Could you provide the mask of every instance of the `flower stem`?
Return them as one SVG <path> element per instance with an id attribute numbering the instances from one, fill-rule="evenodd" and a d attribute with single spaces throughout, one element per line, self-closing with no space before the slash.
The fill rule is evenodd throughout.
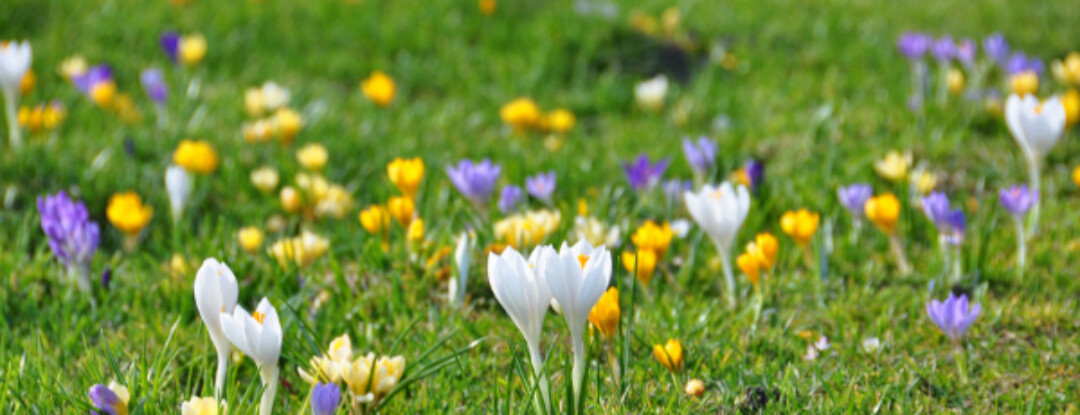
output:
<path id="1" fill-rule="evenodd" d="M 582 335 L 577 335 L 572 339 L 573 345 L 574 360 L 572 370 L 572 377 L 573 395 L 571 403 L 576 408 L 582 398 L 582 388 L 586 358 L 586 352 Z"/>
<path id="2" fill-rule="evenodd" d="M 898 268 L 903 275 L 907 275 L 911 273 L 911 268 L 906 257 L 902 244 L 895 233 L 889 235 L 888 239 L 889 241 L 890 247 L 896 257 Z"/>
<path id="3" fill-rule="evenodd" d="M 264 367 L 260 368 L 260 372 L 265 388 L 264 392 L 261 399 L 260 408 L 260 415 L 271 415 L 277 388 L 279 372 L 276 364 L 270 367 Z"/>
<path id="4" fill-rule="evenodd" d="M 966 370 L 964 364 L 964 352 L 962 347 L 958 345 L 955 350 L 955 360 L 957 364 L 957 368 L 960 379 L 962 384 L 967 384 L 967 377 Z"/>
<path id="5" fill-rule="evenodd" d="M 549 383 L 546 376 L 543 375 L 544 360 L 540 352 L 539 345 L 529 344 L 530 357 L 534 372 L 538 380 L 540 395 L 534 395 L 534 403 L 537 407 L 537 414 L 547 414 L 550 402 L 550 398 Z"/>
<path id="6" fill-rule="evenodd" d="M 961 281 L 963 272 L 962 271 L 962 253 L 960 244 L 956 244 L 954 248 L 954 252 L 952 258 L 952 282 L 955 284 Z"/>
<path id="7" fill-rule="evenodd" d="M 223 348 L 218 348 L 218 357 L 216 374 L 215 379 L 215 399 L 221 400 L 222 391 L 226 378 L 229 355 L 228 347 Z"/>
<path id="8" fill-rule="evenodd" d="M 1034 154 L 1029 154 L 1027 158 L 1029 166 L 1029 178 L 1031 193 L 1034 197 L 1034 201 L 1029 219 L 1028 230 L 1027 237 L 1033 237 L 1037 231 L 1040 213 L 1041 199 L 1041 194 L 1040 187 L 1041 183 L 1039 163 Z"/>
<path id="9" fill-rule="evenodd" d="M 1026 237 L 1023 220 L 1019 218 L 1015 220 L 1016 225 L 1017 241 L 1017 260 L 1018 276 L 1019 282 L 1023 282 L 1024 273 L 1026 265 Z"/>
<path id="10" fill-rule="evenodd" d="M 21 148 L 22 141 L 21 132 L 18 123 L 17 109 L 18 91 L 5 91 L 5 113 L 9 128 L 9 141 L 12 149 L 17 150 Z"/>
<path id="11" fill-rule="evenodd" d="M 735 282 L 731 266 L 730 253 L 723 249 L 720 244 L 716 244 L 716 246 L 720 255 L 725 279 L 725 292 L 728 309 L 733 310 L 736 308 L 737 303 L 735 290 L 736 288 Z"/>

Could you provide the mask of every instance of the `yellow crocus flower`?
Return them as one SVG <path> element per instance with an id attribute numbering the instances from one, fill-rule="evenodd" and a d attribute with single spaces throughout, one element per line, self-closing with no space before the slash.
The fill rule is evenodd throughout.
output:
<path id="1" fill-rule="evenodd" d="M 379 205 L 372 205 L 359 213 L 359 220 L 363 228 L 371 234 L 382 234 L 389 226 L 390 215 L 385 208 Z"/>
<path id="2" fill-rule="evenodd" d="M 400 197 L 391 197 L 387 203 L 387 211 L 402 227 L 408 229 L 410 224 L 413 219 L 415 210 L 415 204 L 411 198 L 398 196 Z"/>
<path id="3" fill-rule="evenodd" d="M 243 250 L 249 253 L 256 253 L 261 246 L 264 240 L 264 234 L 262 230 L 254 226 L 249 226 L 240 230 L 237 235 L 240 246 Z"/>
<path id="4" fill-rule="evenodd" d="M 1039 83 L 1038 75 L 1033 71 L 1028 70 L 1014 75 L 1010 78 L 1010 82 L 1012 93 L 1021 96 L 1034 94 L 1038 91 Z"/>
<path id="5" fill-rule="evenodd" d="M 384 107 L 388 105 L 393 101 L 395 94 L 395 83 L 391 77 L 381 71 L 375 71 L 366 79 L 361 84 L 361 89 L 364 95 L 370 100 L 376 104 Z"/>
<path id="6" fill-rule="evenodd" d="M 670 224 L 665 222 L 662 226 L 653 221 L 649 220 L 639 227 L 631 237 L 632 243 L 640 250 L 651 250 L 655 253 L 658 260 L 664 257 L 670 245 L 673 234 Z"/>
<path id="7" fill-rule="evenodd" d="M 328 159 L 328 151 L 323 145 L 316 143 L 310 143 L 297 150 L 296 157 L 301 166 L 309 170 L 317 172 L 322 170 L 326 164 Z"/>
<path id="8" fill-rule="evenodd" d="M 797 211 L 789 211 L 783 214 L 781 221 L 781 227 L 785 234 L 792 238 L 801 246 L 806 246 L 815 233 L 820 221 L 820 215 L 817 213 L 812 213 L 804 208 Z"/>
<path id="9" fill-rule="evenodd" d="M 880 229 L 887 234 L 891 235 L 895 232 L 901 208 L 899 200 L 891 192 L 870 198 L 866 203 L 864 208 L 866 217 Z"/>
<path id="10" fill-rule="evenodd" d="M 568 110 L 559 108 L 553 111 L 546 116 L 546 126 L 553 132 L 561 134 L 565 134 L 572 130 L 576 123 L 576 120 L 574 114 Z"/>
<path id="11" fill-rule="evenodd" d="M 910 155 L 904 155 L 894 150 L 887 153 L 884 158 L 875 162 L 874 167 L 875 171 L 882 177 L 893 182 L 900 182 L 906 178 L 911 159 Z"/>
<path id="12" fill-rule="evenodd" d="M 620 318 L 620 312 L 618 290 L 614 287 L 610 287 L 600 298 L 590 311 L 588 318 L 597 329 L 604 339 L 611 339 L 616 333 Z"/>
<path id="13" fill-rule="evenodd" d="M 420 157 L 409 159 L 395 158 L 387 167 L 387 172 L 391 182 L 406 196 L 410 198 L 415 198 L 421 181 L 424 175 L 425 169 L 424 162 Z"/>
<path id="14" fill-rule="evenodd" d="M 654 251 L 647 249 L 639 249 L 636 253 L 629 251 L 623 251 L 622 256 L 622 263 L 627 272 L 633 273 L 636 268 L 636 277 L 643 285 L 648 286 L 651 282 L 658 261 L 657 255 Z"/>
<path id="15" fill-rule="evenodd" d="M 139 195 L 134 192 L 129 191 L 123 193 L 115 194 L 111 197 L 106 211 L 108 219 L 115 227 L 128 236 L 136 236 L 149 223 L 153 216 L 153 207 L 143 204 Z"/>
<path id="16" fill-rule="evenodd" d="M 214 172 L 218 166 L 219 162 L 218 155 L 213 147 L 209 142 L 202 140 L 191 140 L 185 139 L 180 142 L 173 154 L 173 162 L 191 172 L 202 174 L 209 174 Z"/>
<path id="17" fill-rule="evenodd" d="M 680 341 L 673 339 L 669 339 L 666 344 L 662 345 L 656 344 L 653 348 L 654 356 L 658 362 L 673 372 L 680 372 L 683 362 L 683 349 Z"/>
<path id="18" fill-rule="evenodd" d="M 532 99 L 524 97 L 519 97 L 503 105 L 500 111 L 500 116 L 504 123 L 513 127 L 515 131 L 521 131 L 528 128 L 536 127 L 541 122 L 541 113 L 539 107 Z"/>
<path id="19" fill-rule="evenodd" d="M 197 33 L 181 37 L 178 44 L 177 54 L 179 61 L 185 65 L 191 66 L 200 63 L 205 56 L 207 49 L 207 40 L 202 34 Z"/>

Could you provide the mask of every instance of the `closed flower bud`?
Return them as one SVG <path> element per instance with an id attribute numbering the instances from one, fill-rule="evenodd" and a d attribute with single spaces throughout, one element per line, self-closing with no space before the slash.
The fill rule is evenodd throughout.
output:
<path id="1" fill-rule="evenodd" d="M 291 186 L 282 187 L 280 194 L 280 199 L 284 210 L 291 213 L 299 211 L 301 207 L 301 198 L 299 192 Z"/>
<path id="2" fill-rule="evenodd" d="M 413 200 L 407 197 L 391 197 L 387 203 L 387 209 L 391 217 L 392 217 L 403 227 L 407 230 L 413 218 L 415 207 Z"/>
<path id="3" fill-rule="evenodd" d="M 891 193 L 887 193 L 882 195 L 876 196 L 868 200 L 865 206 L 865 211 L 866 217 L 880 229 L 887 234 L 893 234 L 895 231 L 900 212 L 900 204 L 896 196 Z"/>
<path id="4" fill-rule="evenodd" d="M 382 234 L 389 226 L 390 215 L 383 206 L 373 205 L 359 213 L 359 220 L 363 228 L 371 234 Z"/>
<path id="5" fill-rule="evenodd" d="M 541 120 L 541 113 L 539 108 L 532 99 L 524 97 L 519 97 L 503 105 L 500 110 L 500 117 L 504 123 L 511 126 L 516 131 L 521 131 L 538 126 Z"/>
<path id="6" fill-rule="evenodd" d="M 267 194 L 272 193 L 278 186 L 280 177 L 276 169 L 268 166 L 264 166 L 253 171 L 250 176 L 253 185 L 260 191 Z"/>
<path id="7" fill-rule="evenodd" d="M 291 144 L 296 135 L 304 125 L 300 114 L 293 110 L 288 108 L 281 108 L 274 114 L 274 122 L 277 131 L 281 139 L 284 144 Z"/>
<path id="8" fill-rule="evenodd" d="M 200 63 L 204 57 L 207 51 L 207 42 L 205 37 L 201 34 L 196 33 L 191 35 L 185 36 L 180 39 L 178 50 L 178 55 L 179 61 L 185 65 L 194 65 Z"/>
<path id="9" fill-rule="evenodd" d="M 736 264 L 738 267 L 754 286 L 757 286 L 759 281 L 761 268 L 760 264 L 753 254 L 746 252 L 738 256 L 736 260 Z"/>
<path id="10" fill-rule="evenodd" d="M 424 238 L 424 234 L 425 230 L 423 220 L 419 218 L 415 218 L 417 219 L 413 219 L 407 229 L 407 238 L 410 243 L 416 244 L 422 242 Z"/>
<path id="11" fill-rule="evenodd" d="M 415 198 L 421 181 L 425 172 L 423 160 L 417 157 L 412 159 L 405 159 L 397 158 L 387 165 L 387 172 L 391 182 L 406 196 L 410 198 Z"/>
<path id="12" fill-rule="evenodd" d="M 618 295 L 618 290 L 614 287 L 610 287 L 600 298 L 590 311 L 588 318 L 600 333 L 603 338 L 609 340 L 617 333 L 620 316 L 620 311 Z"/>
<path id="13" fill-rule="evenodd" d="M 566 109 L 557 109 L 547 115 L 547 127 L 553 132 L 561 134 L 565 134 L 572 130 L 576 122 L 574 114 Z"/>
<path id="14" fill-rule="evenodd" d="M 657 256 L 654 251 L 647 249 L 639 249 L 636 254 L 627 250 L 622 253 L 622 263 L 627 272 L 634 272 L 636 266 L 636 277 L 642 284 L 648 286 L 653 276 L 657 262 Z"/>
<path id="15" fill-rule="evenodd" d="M 327 163 L 328 155 L 327 149 L 319 143 L 313 143 L 304 146 L 297 151 L 296 156 L 299 163 L 306 169 L 317 172 L 322 170 Z"/>
<path id="16" fill-rule="evenodd" d="M 655 359 L 672 372 L 680 372 L 683 362 L 683 349 L 680 341 L 673 339 L 669 339 L 665 345 L 654 345 L 653 350 Z"/>
<path id="17" fill-rule="evenodd" d="M 264 239 L 264 235 L 263 231 L 256 227 L 252 226 L 250 227 L 245 227 L 238 232 L 238 240 L 241 248 L 248 253 L 256 253 L 262 244 Z"/>
<path id="18" fill-rule="evenodd" d="M 963 72 L 955 68 L 950 68 L 947 74 L 946 80 L 947 88 L 950 93 L 957 94 L 963 91 L 965 81 L 964 77 Z"/>
<path id="19" fill-rule="evenodd" d="M 1033 95 L 1038 91 L 1039 83 L 1039 78 L 1036 72 L 1028 70 L 1014 75 L 1010 79 L 1010 84 L 1013 94 L 1020 96 L 1029 95 Z"/>
<path id="20" fill-rule="evenodd" d="M 366 79 L 361 84 L 361 90 L 366 97 L 377 105 L 385 107 L 393 101 L 396 88 L 393 79 L 386 74 L 380 71 L 375 71 Z"/>
<path id="21" fill-rule="evenodd" d="M 792 238 L 801 246 L 806 246 L 816 231 L 820 221 L 820 215 L 816 213 L 812 213 L 805 209 L 801 209 L 797 211 L 789 211 L 784 214 L 781 219 L 781 227 L 785 234 Z"/>
<path id="22" fill-rule="evenodd" d="M 705 389 L 705 385 L 701 380 L 697 379 L 691 379 L 686 385 L 684 389 L 685 393 L 690 396 L 695 397 L 700 397 L 704 393 Z"/>
<path id="23" fill-rule="evenodd" d="M 180 142 L 173 154 L 173 162 L 178 165 L 193 173 L 206 174 L 214 173 L 219 163 L 218 155 L 209 142 L 202 140 L 185 140 Z"/>

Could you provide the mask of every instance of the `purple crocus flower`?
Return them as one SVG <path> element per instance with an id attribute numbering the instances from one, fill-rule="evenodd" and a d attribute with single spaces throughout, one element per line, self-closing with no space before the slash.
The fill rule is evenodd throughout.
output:
<path id="1" fill-rule="evenodd" d="M 1038 194 L 1030 191 L 1026 185 L 1021 185 L 1017 186 L 999 190 L 999 201 L 1014 218 L 1022 219 L 1033 206 L 1038 198 Z"/>
<path id="2" fill-rule="evenodd" d="M 702 176 L 708 174 L 714 164 L 716 155 L 718 148 L 715 142 L 704 136 L 693 141 L 687 137 L 683 138 L 682 145 L 685 157 L 687 161 L 695 173 Z"/>
<path id="3" fill-rule="evenodd" d="M 914 60 L 922 59 L 929 49 L 933 41 L 932 37 L 926 34 L 914 32 L 905 32 L 897 39 L 897 46 L 900 52 L 909 59 Z"/>
<path id="4" fill-rule="evenodd" d="M 112 274 L 112 270 L 110 266 L 106 266 L 101 276 L 101 281 L 102 287 L 106 290 L 108 290 L 110 286 Z"/>
<path id="5" fill-rule="evenodd" d="M 312 411 L 312 415 L 330 415 L 334 413 L 340 405 L 341 397 L 341 389 L 334 383 L 329 383 L 325 384 L 318 382 L 313 388 L 311 397 Z"/>
<path id="6" fill-rule="evenodd" d="M 669 163 L 669 159 L 660 159 L 656 163 L 652 163 L 647 155 L 641 153 L 634 161 L 624 164 L 624 168 L 630 185 L 636 190 L 641 191 L 653 187 L 658 183 Z"/>
<path id="7" fill-rule="evenodd" d="M 487 202 L 494 190 L 495 184 L 501 172 L 501 165 L 493 164 L 489 159 L 485 159 L 478 164 L 469 159 L 464 159 L 456 166 L 447 166 L 447 172 L 452 182 L 462 195 L 477 205 L 481 205 Z"/>
<path id="8" fill-rule="evenodd" d="M 509 214 L 517 209 L 523 197 L 524 193 L 520 187 L 513 185 L 507 185 L 502 188 L 498 204 L 499 210 L 505 214 Z"/>
<path id="9" fill-rule="evenodd" d="M 843 207 L 847 210 L 857 219 L 861 219 L 864 215 L 864 207 L 866 202 L 873 194 L 873 189 L 871 185 L 862 183 L 838 188 L 838 197 Z"/>
<path id="10" fill-rule="evenodd" d="M 164 76 L 161 70 L 157 68 L 150 68 L 142 71 L 140 75 L 140 79 L 143 87 L 148 97 L 156 103 L 160 104 L 165 102 L 168 97 L 168 86 L 165 81 Z"/>
<path id="11" fill-rule="evenodd" d="M 49 246 L 54 255 L 70 268 L 78 266 L 84 268 L 88 266 L 96 251 L 99 241 L 99 225 L 89 219 L 87 208 L 83 202 L 71 200 L 63 190 L 54 195 L 49 195 L 37 198 L 37 206 L 41 219 L 41 226 L 48 239 Z"/>
<path id="12" fill-rule="evenodd" d="M 88 394 L 92 404 L 97 411 L 90 411 L 95 415 L 113 415 L 126 414 L 126 406 L 117 394 L 104 384 L 95 384 L 89 389 Z"/>
<path id="13" fill-rule="evenodd" d="M 554 171 L 550 171 L 546 173 L 540 173 L 535 176 L 526 179 L 526 189 L 530 195 L 547 203 L 551 203 L 551 197 L 556 187 L 556 175 Z"/>
<path id="14" fill-rule="evenodd" d="M 752 191 L 756 191 L 764 182 L 764 163 L 755 159 L 748 159 L 744 164 L 742 169 L 749 182 L 750 188 Z"/>
<path id="15" fill-rule="evenodd" d="M 939 232 L 944 233 L 950 229 L 949 223 L 952 215 L 952 210 L 947 196 L 941 192 L 933 192 L 928 196 L 920 198 L 923 211 L 929 220 L 938 228 Z"/>
<path id="16" fill-rule="evenodd" d="M 688 180 L 671 179 L 663 182 L 662 189 L 668 202 L 673 205 L 678 206 L 682 204 L 682 199 L 684 194 L 692 189 L 692 182 Z"/>
<path id="17" fill-rule="evenodd" d="M 933 300 L 925 304 L 928 314 L 933 323 L 946 334 L 952 342 L 959 343 L 965 333 L 981 312 L 981 304 L 975 304 L 969 308 L 968 298 L 964 295 L 957 297 L 951 292 L 949 298 L 942 302 Z"/>
<path id="18" fill-rule="evenodd" d="M 177 63 L 180 39 L 180 34 L 174 31 L 167 31 L 160 36 L 159 41 L 163 50 L 174 63 Z"/>
<path id="19" fill-rule="evenodd" d="M 965 38 L 956 45 L 955 57 L 964 65 L 970 67 L 974 64 L 976 56 L 976 45 L 971 39 Z"/>
<path id="20" fill-rule="evenodd" d="M 1023 52 L 1017 52 L 1009 56 L 1009 57 L 1005 64 L 1005 69 L 1008 74 L 1013 75 L 1029 71 L 1035 72 L 1037 75 L 1041 75 L 1046 68 L 1040 58 L 1028 58 Z"/>
<path id="21" fill-rule="evenodd" d="M 111 69 L 108 65 L 97 65 L 88 69 L 83 73 L 74 77 L 72 80 L 73 84 L 85 95 L 90 96 L 95 87 L 106 83 L 113 82 L 113 77 Z"/>
<path id="22" fill-rule="evenodd" d="M 954 209 L 949 215 L 947 220 L 948 232 L 949 232 L 946 236 L 946 241 L 951 244 L 958 245 L 963 242 L 964 233 L 966 229 L 966 217 L 961 209 Z"/>
<path id="23" fill-rule="evenodd" d="M 930 50 L 933 57 L 942 64 L 946 64 L 955 57 L 957 49 L 956 45 L 951 36 L 945 36 L 935 41 L 934 42 Z"/>
<path id="24" fill-rule="evenodd" d="M 1009 54 L 1010 48 L 1003 34 L 999 33 L 995 33 L 983 40 L 983 47 L 984 53 L 992 59 L 1000 64 L 1004 64 Z"/>

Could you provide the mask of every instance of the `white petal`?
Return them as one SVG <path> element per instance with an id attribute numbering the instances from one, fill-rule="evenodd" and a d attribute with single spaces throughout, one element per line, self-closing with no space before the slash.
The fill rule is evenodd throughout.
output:
<path id="1" fill-rule="evenodd" d="M 242 321 L 242 319 L 238 319 L 233 315 L 221 313 L 220 318 L 221 325 L 224 332 L 229 341 L 243 353 L 249 356 L 254 356 L 254 351 L 249 347 Z M 241 307 L 237 307 L 237 311 L 243 311 Z"/>

